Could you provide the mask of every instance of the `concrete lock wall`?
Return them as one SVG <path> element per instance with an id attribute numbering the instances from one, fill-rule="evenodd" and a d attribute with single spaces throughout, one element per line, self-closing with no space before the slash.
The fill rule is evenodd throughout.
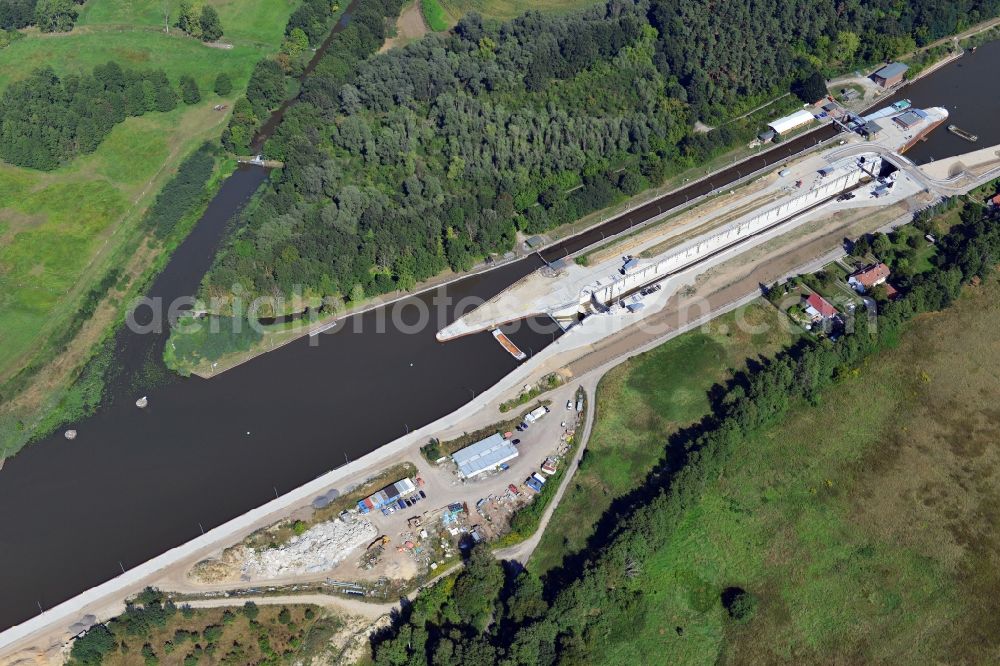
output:
<path id="1" fill-rule="evenodd" d="M 802 211 L 854 186 L 867 174 L 859 168 L 853 168 L 848 172 L 826 182 L 820 186 L 712 236 L 697 242 L 654 264 L 639 267 L 619 280 L 594 290 L 592 297 L 606 304 L 613 302 L 624 294 L 693 264 L 703 258 L 750 237 L 787 219 Z M 869 169 L 876 174 L 880 168 L 880 158 L 868 160 Z M 585 303 L 591 296 L 589 289 L 581 295 L 581 303 Z"/>

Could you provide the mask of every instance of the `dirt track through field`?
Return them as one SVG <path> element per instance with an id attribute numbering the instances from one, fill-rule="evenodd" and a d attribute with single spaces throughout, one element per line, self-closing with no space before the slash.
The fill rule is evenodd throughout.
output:
<path id="1" fill-rule="evenodd" d="M 379 53 L 383 53 L 393 48 L 405 45 L 422 37 L 429 31 L 423 19 L 419 0 L 415 0 L 403 9 L 396 23 L 396 36 L 388 39 L 379 50 Z"/>

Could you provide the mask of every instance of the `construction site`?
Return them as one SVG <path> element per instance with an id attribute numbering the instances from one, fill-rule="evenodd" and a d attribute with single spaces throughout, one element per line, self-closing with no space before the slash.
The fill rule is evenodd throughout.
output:
<path id="1" fill-rule="evenodd" d="M 939 198 L 964 193 L 987 178 L 997 167 L 990 149 L 952 159 L 952 168 L 935 163 L 919 168 L 901 154 L 947 120 L 948 112 L 942 108 L 915 109 L 899 102 L 863 117 L 838 113 L 830 120 L 846 131 L 822 151 L 803 156 L 699 202 L 697 206 L 660 215 L 633 232 L 546 265 L 439 331 L 441 342 L 531 317 L 550 316 L 567 333 L 556 344 L 564 349 L 583 347 L 615 334 L 663 307 L 677 291 L 691 288 L 702 275 L 723 264 L 745 268 L 752 265 L 752 250 L 761 246 L 790 248 L 806 234 L 860 224 L 863 232 L 874 231 L 880 224 L 865 228 L 864 221 L 886 223 L 931 204 Z M 983 162 L 983 169 L 969 169 L 971 163 Z"/>

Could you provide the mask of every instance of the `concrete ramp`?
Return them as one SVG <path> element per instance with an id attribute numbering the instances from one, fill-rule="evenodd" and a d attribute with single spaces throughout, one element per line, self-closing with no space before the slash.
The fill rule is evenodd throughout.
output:
<path id="1" fill-rule="evenodd" d="M 530 317 L 549 314 L 552 309 L 562 304 L 572 304 L 575 310 L 579 303 L 579 294 L 586 279 L 580 284 L 572 278 L 580 267 L 571 263 L 558 272 L 554 272 L 544 267 L 524 277 L 472 311 L 464 315 L 438 332 L 437 339 L 442 342 L 492 329 L 504 324 Z"/>
<path id="2" fill-rule="evenodd" d="M 934 161 L 919 167 L 926 175 L 935 180 L 947 180 L 955 178 L 965 172 L 975 177 L 985 174 L 1000 166 L 1000 145 L 995 145 L 968 153 L 952 157 Z"/>

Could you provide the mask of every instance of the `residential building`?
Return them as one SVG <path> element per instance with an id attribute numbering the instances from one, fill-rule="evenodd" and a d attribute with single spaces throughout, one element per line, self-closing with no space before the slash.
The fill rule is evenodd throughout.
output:
<path id="1" fill-rule="evenodd" d="M 811 293 L 805 300 L 805 304 L 804 309 L 807 315 L 815 322 L 829 319 L 840 313 L 827 301 L 817 293 Z"/>
<path id="2" fill-rule="evenodd" d="M 848 278 L 848 282 L 854 289 L 860 293 L 864 293 L 877 285 L 885 283 L 890 274 L 890 270 L 886 263 L 880 263 L 867 266 L 851 274 Z"/>

